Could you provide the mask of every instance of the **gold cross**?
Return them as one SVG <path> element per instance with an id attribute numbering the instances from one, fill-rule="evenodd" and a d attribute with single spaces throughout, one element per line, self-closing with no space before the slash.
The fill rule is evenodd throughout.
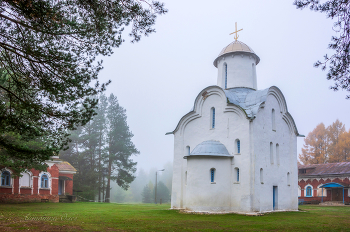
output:
<path id="1" fill-rule="evenodd" d="M 232 35 L 230 34 L 235 34 L 234 38 L 237 42 L 237 40 L 239 36 L 238 37 L 238 32 L 243 30 L 244 29 L 237 30 L 237 22 L 235 22 L 235 31 L 229 34 Z"/>

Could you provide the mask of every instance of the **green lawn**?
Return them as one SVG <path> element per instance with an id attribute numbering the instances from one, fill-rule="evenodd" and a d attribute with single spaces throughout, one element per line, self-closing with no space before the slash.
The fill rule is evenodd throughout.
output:
<path id="1" fill-rule="evenodd" d="M 0 231 L 26 230 L 33 231 L 74 231 L 78 230 L 89 231 L 204 231 L 223 230 L 248 231 L 350 231 L 350 207 L 335 207 L 301 206 L 301 212 L 285 212 L 266 214 L 263 216 L 248 216 L 232 214 L 216 215 L 185 214 L 175 210 L 169 210 L 170 204 L 157 205 L 149 204 L 79 203 L 68 204 L 60 203 L 27 203 L 25 204 L 4 204 L 0 205 Z"/>

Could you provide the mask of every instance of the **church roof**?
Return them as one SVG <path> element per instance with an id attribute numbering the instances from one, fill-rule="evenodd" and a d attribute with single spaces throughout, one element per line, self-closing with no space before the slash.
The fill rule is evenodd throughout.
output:
<path id="1" fill-rule="evenodd" d="M 214 61 L 214 66 L 217 67 L 217 60 L 221 57 L 226 54 L 235 53 L 251 53 L 256 59 L 256 64 L 258 64 L 260 60 L 260 59 L 250 47 L 244 43 L 236 40 L 225 47 L 222 50 Z"/>
<path id="2" fill-rule="evenodd" d="M 256 90 L 258 91 L 251 89 L 242 87 L 240 88 L 236 88 L 228 89 L 224 90 L 224 91 L 229 102 L 239 106 L 243 109 L 244 109 L 248 117 L 251 118 L 255 116 L 256 115 L 261 104 L 262 103 L 266 101 L 267 95 L 270 88 L 269 88 L 262 90 Z"/>
<path id="3" fill-rule="evenodd" d="M 190 154 L 184 157 L 185 158 L 193 156 L 208 156 L 227 157 L 234 157 L 230 155 L 227 149 L 223 144 L 218 141 L 210 140 L 206 141 L 205 141 L 197 145 Z"/>

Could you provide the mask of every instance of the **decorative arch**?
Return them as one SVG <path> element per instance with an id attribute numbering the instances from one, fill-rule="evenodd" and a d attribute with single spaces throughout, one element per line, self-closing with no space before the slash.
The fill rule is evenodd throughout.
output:
<path id="1" fill-rule="evenodd" d="M 197 96 L 194 102 L 194 105 L 192 110 L 181 118 L 179 122 L 174 131 L 166 133 L 167 134 L 173 134 L 178 131 L 180 132 L 180 135 L 183 135 L 184 129 L 186 128 L 187 124 L 196 119 L 200 118 L 204 112 L 202 112 L 204 102 L 206 98 L 210 96 L 215 95 L 219 96 L 222 100 L 222 107 L 224 108 L 227 103 L 227 99 L 225 93 L 221 87 L 217 86 L 209 86 L 201 91 Z"/>
<path id="2" fill-rule="evenodd" d="M 13 172 L 9 169 L 7 168 L 5 168 L 1 170 L 1 181 L 0 186 L 4 186 L 11 187 L 13 186 L 13 178 L 12 176 Z"/>
<path id="3" fill-rule="evenodd" d="M 298 136 L 304 137 L 303 136 L 299 134 L 295 123 L 294 120 L 288 111 L 287 105 L 284 96 L 279 88 L 275 86 L 271 86 L 268 91 L 267 96 L 271 95 L 274 96 L 278 103 L 280 109 L 280 113 L 282 113 L 282 118 L 286 123 L 287 124 L 290 131 L 290 133 L 294 133 Z"/>
<path id="4" fill-rule="evenodd" d="M 22 177 L 20 177 L 19 182 L 19 187 L 29 187 L 31 188 L 33 184 L 32 179 L 33 181 L 33 175 L 31 171 L 26 170 L 24 173 L 20 173 L 22 174 Z"/>
<path id="5" fill-rule="evenodd" d="M 38 180 L 38 184 L 39 188 L 43 188 L 52 190 L 51 189 L 52 183 L 51 174 L 48 172 L 40 172 Z M 46 181 L 47 179 L 47 183 Z"/>
<path id="6" fill-rule="evenodd" d="M 307 197 L 313 197 L 313 189 L 312 185 L 309 184 L 305 186 L 304 191 L 304 196 Z"/>

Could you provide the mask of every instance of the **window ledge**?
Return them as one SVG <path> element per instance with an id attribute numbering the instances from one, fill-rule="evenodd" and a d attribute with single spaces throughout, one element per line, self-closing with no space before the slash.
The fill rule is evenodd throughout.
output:
<path id="1" fill-rule="evenodd" d="M 0 188 L 12 188 L 12 186 L 0 186 Z"/>
<path id="2" fill-rule="evenodd" d="M 31 189 L 33 187 L 24 186 L 19 187 L 22 189 Z"/>
<path id="3" fill-rule="evenodd" d="M 235 182 L 232 184 L 240 184 L 240 182 Z"/>
<path id="4" fill-rule="evenodd" d="M 50 188 L 39 188 L 39 190 L 50 190 Z"/>
<path id="5" fill-rule="evenodd" d="M 275 132 L 276 132 L 276 129 L 271 130 Z"/>
<path id="6" fill-rule="evenodd" d="M 216 182 L 211 182 L 211 184 L 216 184 Z"/>
<path id="7" fill-rule="evenodd" d="M 264 184 L 264 182 L 261 182 L 261 184 Z"/>
<path id="8" fill-rule="evenodd" d="M 241 155 L 241 153 L 237 153 L 234 155 Z"/>

